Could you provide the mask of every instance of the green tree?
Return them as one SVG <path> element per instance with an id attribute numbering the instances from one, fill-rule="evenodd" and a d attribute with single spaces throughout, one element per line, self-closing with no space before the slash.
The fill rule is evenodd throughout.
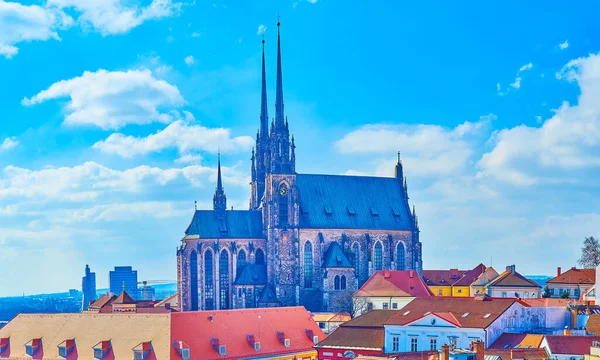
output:
<path id="1" fill-rule="evenodd" d="M 568 299 L 569 297 L 569 293 L 567 291 L 563 291 L 563 292 L 560 296 L 561 299 Z"/>
<path id="2" fill-rule="evenodd" d="M 583 268 L 588 269 L 595 269 L 600 263 L 600 242 L 592 236 L 590 237 L 586 237 L 582 248 L 582 253 L 581 257 L 578 262 Z"/>
<path id="3" fill-rule="evenodd" d="M 551 292 L 550 288 L 546 285 L 542 294 L 542 297 L 545 298 L 550 298 L 551 296 Z"/>

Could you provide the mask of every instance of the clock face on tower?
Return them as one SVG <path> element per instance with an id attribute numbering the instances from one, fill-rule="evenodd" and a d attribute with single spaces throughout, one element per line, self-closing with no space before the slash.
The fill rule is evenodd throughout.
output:
<path id="1" fill-rule="evenodd" d="M 282 185 L 279 190 L 280 195 L 284 196 L 288 194 L 287 193 L 288 191 L 286 186 L 284 185 Z"/>

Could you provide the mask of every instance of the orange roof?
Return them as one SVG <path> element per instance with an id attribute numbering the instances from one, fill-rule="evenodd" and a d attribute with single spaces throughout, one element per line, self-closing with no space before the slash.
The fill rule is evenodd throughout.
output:
<path id="1" fill-rule="evenodd" d="M 590 334 L 596 335 L 600 335 L 600 314 L 591 314 L 587 322 L 585 327 L 586 331 Z"/>
<path id="2" fill-rule="evenodd" d="M 351 320 L 351 315 L 347 312 L 329 313 L 331 312 L 316 312 L 311 314 L 312 317 L 315 322 L 346 322 L 350 320 Z"/>
<path id="3" fill-rule="evenodd" d="M 310 351 L 314 351 L 313 339 L 308 337 L 310 332 L 320 340 L 326 337 L 317 324 L 312 320 L 309 312 L 303 307 L 281 307 L 279 308 L 268 308 L 172 313 L 171 318 L 171 327 L 172 341 L 182 341 L 188 345 L 193 359 L 202 354 L 202 359 L 235 359 L 251 357 L 264 357 L 272 355 Z M 226 346 L 226 356 L 220 356 L 211 342 L 216 342 Z M 253 335 L 260 341 L 260 350 L 254 350 L 247 337 Z M 176 349 L 171 348 L 171 358 L 179 358 Z M 284 341 L 285 337 L 290 340 L 290 346 L 285 348 Z"/>
<path id="4" fill-rule="evenodd" d="M 511 270 L 507 270 L 501 274 L 495 279 L 487 285 L 488 287 L 492 286 L 499 287 L 533 287 L 541 289 L 541 286 L 532 280 L 528 279 L 519 273 Z"/>
<path id="5" fill-rule="evenodd" d="M 121 294 L 113 301 L 113 304 L 136 304 L 136 301 L 131 298 L 131 297 L 127 292 L 123 290 Z"/>
<path id="6" fill-rule="evenodd" d="M 590 355 L 590 348 L 593 342 L 600 341 L 600 336 L 545 336 L 548 346 L 552 355 L 556 355 L 560 354 L 565 355 Z"/>
<path id="7" fill-rule="evenodd" d="M 569 302 L 573 303 L 572 299 L 549 298 L 535 298 L 533 299 L 522 299 L 522 301 L 526 303 L 532 307 L 564 307 L 568 306 Z"/>
<path id="8" fill-rule="evenodd" d="M 540 348 L 544 335 L 532 334 L 521 334 L 503 333 L 488 349 L 510 349 L 517 348 L 521 349 L 532 348 Z"/>
<path id="9" fill-rule="evenodd" d="M 423 280 L 415 270 L 379 270 L 374 273 L 354 295 L 367 297 L 371 296 L 396 297 L 428 297 L 433 295 Z"/>
<path id="10" fill-rule="evenodd" d="M 595 284 L 596 270 L 594 269 L 583 269 L 571 268 L 571 269 L 552 279 L 546 282 L 549 284 L 586 284 L 591 285 Z"/>
<path id="11" fill-rule="evenodd" d="M 111 294 L 112 293 L 107 293 L 99 298 L 95 301 L 90 304 L 89 307 L 100 308 L 101 308 L 110 303 L 115 299 L 115 295 Z"/>

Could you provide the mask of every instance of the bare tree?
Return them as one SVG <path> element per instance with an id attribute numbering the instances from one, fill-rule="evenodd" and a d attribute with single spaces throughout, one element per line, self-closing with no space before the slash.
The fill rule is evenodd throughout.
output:
<path id="1" fill-rule="evenodd" d="M 581 257 L 578 262 L 583 268 L 588 269 L 595 269 L 600 263 L 600 244 L 597 239 L 592 236 L 590 237 L 586 237 L 582 248 L 582 253 Z"/>
<path id="2" fill-rule="evenodd" d="M 368 307 L 368 302 L 367 298 L 363 297 L 357 297 L 353 296 L 352 290 L 348 289 L 337 295 L 333 302 L 334 310 L 342 312 L 348 312 L 351 316 L 353 318 L 369 310 Z"/>

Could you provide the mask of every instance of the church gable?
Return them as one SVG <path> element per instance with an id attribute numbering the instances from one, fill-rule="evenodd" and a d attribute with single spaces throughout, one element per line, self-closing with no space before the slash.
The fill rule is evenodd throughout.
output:
<path id="1" fill-rule="evenodd" d="M 406 324 L 403 326 L 417 326 L 440 327 L 449 327 L 456 328 L 461 327 L 460 323 L 453 314 L 449 313 L 430 313 L 422 317 Z"/>
<path id="2" fill-rule="evenodd" d="M 296 179 L 296 185 L 298 189 L 300 209 L 300 228 L 347 229 L 401 230 L 414 231 L 414 223 L 401 181 L 395 178 L 356 176 L 324 175 L 317 175 L 297 174 Z"/>
<path id="3" fill-rule="evenodd" d="M 337 242 L 332 242 L 329 246 L 325 254 L 323 262 L 323 268 L 355 268 L 350 262 L 340 246 Z"/>

